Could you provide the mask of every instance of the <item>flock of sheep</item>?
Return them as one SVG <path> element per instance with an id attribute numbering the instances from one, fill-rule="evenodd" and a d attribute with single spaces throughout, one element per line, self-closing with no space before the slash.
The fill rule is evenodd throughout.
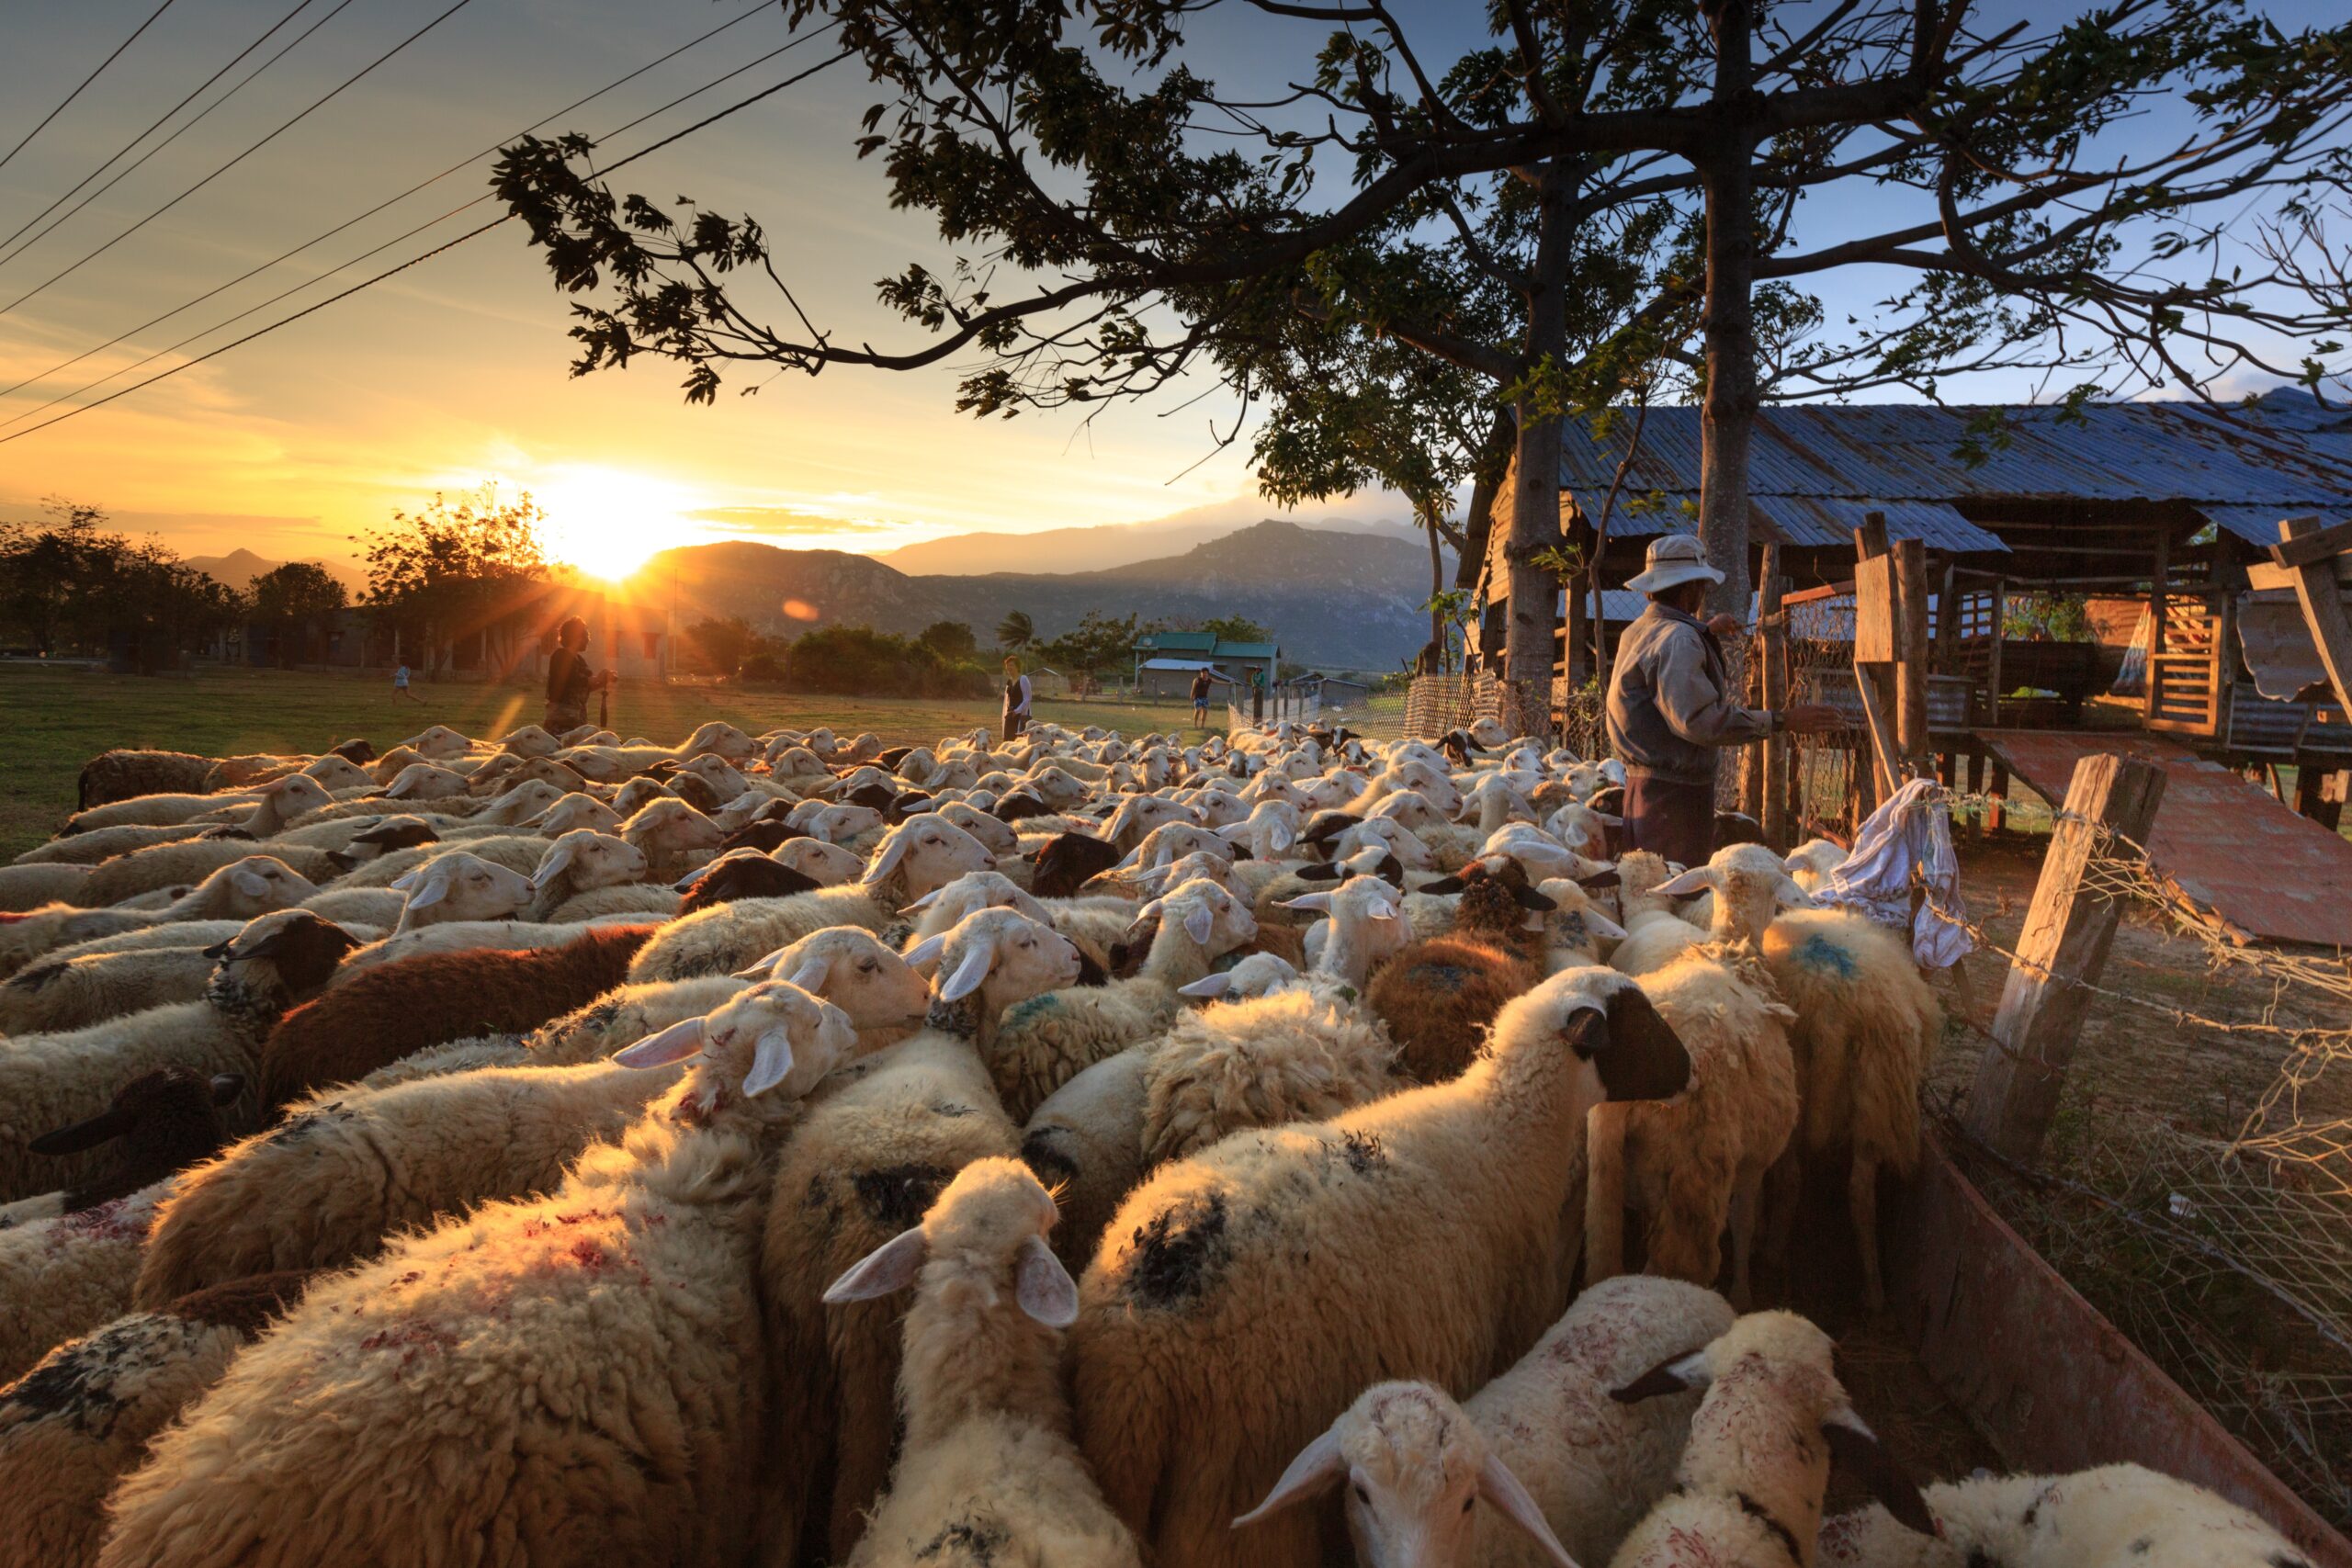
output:
<path id="1" fill-rule="evenodd" d="M 1702 867 L 1612 850 L 1612 770 L 1478 726 L 1433 746 L 1276 728 L 1198 746 L 1043 726 L 1009 743 L 978 731 L 925 748 L 707 724 L 677 746 L 531 728 L 486 742 L 435 726 L 379 757 L 362 740 L 309 758 L 108 752 L 84 770 L 84 808 L 0 885 L 0 1565 L 831 1563 L 1024 1568 L 1589 1565 L 1905 1568 L 2297 1568 L 2288 1542 L 2222 1498 L 2135 1468 L 1912 1486 L 1853 1410 L 1822 1331 L 1793 1313 L 1750 1310 L 1750 1271 L 1779 1267 L 1806 1167 L 1840 1172 L 1873 1306 L 1879 1174 L 1918 1160 L 1917 1087 L 1941 1018 L 1900 938 L 1816 898 L 1842 852 L 1731 842 Z M 1824 1520 L 1831 1462 L 1851 1465 L 1880 1504 Z"/>

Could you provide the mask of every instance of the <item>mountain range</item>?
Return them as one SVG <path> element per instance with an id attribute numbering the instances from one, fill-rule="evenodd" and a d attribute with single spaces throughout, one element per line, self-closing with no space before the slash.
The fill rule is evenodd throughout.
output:
<path id="1" fill-rule="evenodd" d="M 183 563 L 209 576 L 225 586 L 243 592 L 249 588 L 254 579 L 286 563 L 263 558 L 249 549 L 239 547 L 223 556 L 199 556 L 185 558 Z M 316 557 L 311 562 L 322 567 L 356 598 L 365 588 L 366 577 L 349 563 Z"/>
<path id="2" fill-rule="evenodd" d="M 1074 627 L 1087 611 L 1177 622 L 1243 615 L 1272 629 L 1288 660 L 1326 668 L 1387 671 L 1411 657 L 1426 638 L 1430 566 L 1425 542 L 1392 528 L 1343 531 L 1270 519 L 1202 540 L 1182 553 L 1089 570 L 913 574 L 899 569 L 907 550 L 882 559 L 832 550 L 793 550 L 745 540 L 678 547 L 653 556 L 633 579 L 641 593 L 675 592 L 679 620 L 739 615 L 762 632 L 784 636 L 825 624 L 864 625 L 908 635 L 939 620 L 962 621 L 989 645 L 998 621 L 1015 610 L 1028 613 L 1043 638 Z M 1066 554 L 1030 536 L 1003 536 L 998 560 L 1065 564 Z M 957 558 L 942 552 L 916 561 Z"/>
<path id="3" fill-rule="evenodd" d="M 877 554 L 875 558 L 910 575 L 977 575 L 1027 571 L 1029 563 L 1049 563 L 1055 574 L 1104 570 L 1174 556 L 1227 536 L 1260 519 L 1237 514 L 1229 502 L 1135 524 L 1069 527 L 1028 533 L 969 532 L 921 542 Z M 1426 548 L 1420 530 L 1408 522 L 1361 522 L 1347 517 L 1319 516 L 1305 525 L 1314 531 L 1374 535 Z"/>

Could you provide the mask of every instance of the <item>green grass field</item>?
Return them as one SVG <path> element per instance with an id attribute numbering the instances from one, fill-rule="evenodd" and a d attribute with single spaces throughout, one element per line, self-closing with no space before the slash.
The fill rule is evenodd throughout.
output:
<path id="1" fill-rule="evenodd" d="M 397 700 L 387 678 L 227 668 L 201 668 L 191 677 L 138 677 L 7 664 L 0 670 L 0 863 L 45 840 L 75 805 L 77 771 L 88 758 L 111 747 L 149 747 L 215 755 L 266 751 L 315 751 L 342 739 L 363 735 L 381 749 L 437 721 L 475 736 L 494 736 L 540 716 L 538 694 L 511 685 L 419 683 L 416 702 Z M 673 742 L 707 719 L 729 720 L 754 733 L 779 726 L 831 726 L 845 735 L 871 729 L 893 744 L 924 743 L 998 719 L 997 703 L 822 697 L 699 685 L 625 685 L 614 699 L 610 722 L 621 734 Z M 1134 733 L 1168 728 L 1189 717 L 1189 705 L 1037 700 L 1036 716 L 1074 727 L 1093 724 Z"/>

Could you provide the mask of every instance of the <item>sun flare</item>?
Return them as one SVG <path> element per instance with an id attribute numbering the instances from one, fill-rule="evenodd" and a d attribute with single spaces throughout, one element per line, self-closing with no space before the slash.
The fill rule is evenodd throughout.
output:
<path id="1" fill-rule="evenodd" d="M 707 533 L 684 516 L 693 503 L 681 488 L 645 475 L 608 469 L 577 469 L 540 491 L 537 496 L 546 512 L 545 544 L 548 556 L 594 577 L 616 581 L 627 577 L 659 549 L 700 542 Z"/>

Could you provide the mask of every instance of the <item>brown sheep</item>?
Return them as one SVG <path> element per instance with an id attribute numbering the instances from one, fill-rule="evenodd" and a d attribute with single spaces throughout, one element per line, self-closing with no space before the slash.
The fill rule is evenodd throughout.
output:
<path id="1" fill-rule="evenodd" d="M 481 950 L 424 954 L 379 965 L 288 1013 L 266 1041 L 260 1057 L 263 1103 L 271 1111 L 334 1083 L 351 1081 L 413 1053 L 475 1034 L 526 1032 L 593 1001 L 626 980 L 628 965 L 657 928 L 650 924 L 591 928 L 562 946 L 520 950 Z"/>
<path id="2" fill-rule="evenodd" d="M 1399 1045 L 1398 1068 L 1424 1085 L 1455 1078 L 1476 1056 L 1496 1015 L 1508 1001 L 1533 988 L 1544 977 L 1541 934 L 1521 931 L 1527 909 L 1550 906 L 1550 899 L 1490 876 L 1476 876 L 1464 884 L 1454 933 L 1410 943 L 1374 973 L 1367 987 L 1367 1000 Z"/>

